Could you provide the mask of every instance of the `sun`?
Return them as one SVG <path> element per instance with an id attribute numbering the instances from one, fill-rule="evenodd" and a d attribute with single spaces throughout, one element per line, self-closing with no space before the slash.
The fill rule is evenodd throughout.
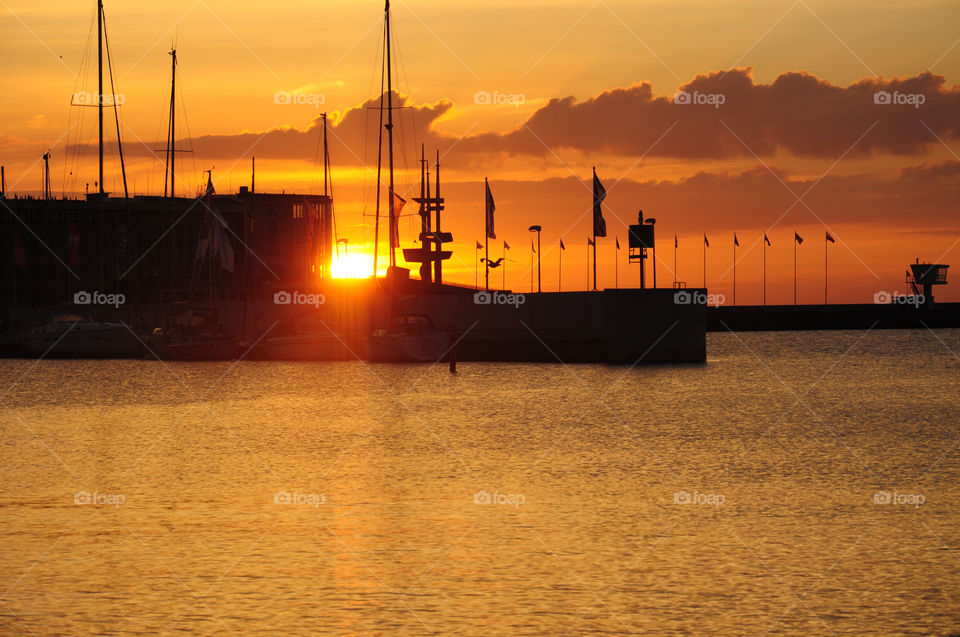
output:
<path id="1" fill-rule="evenodd" d="M 351 253 L 346 255 L 342 253 L 339 256 L 334 258 L 331 268 L 331 273 L 334 278 L 342 279 L 367 278 L 371 276 L 372 272 L 372 256 L 362 253 Z"/>

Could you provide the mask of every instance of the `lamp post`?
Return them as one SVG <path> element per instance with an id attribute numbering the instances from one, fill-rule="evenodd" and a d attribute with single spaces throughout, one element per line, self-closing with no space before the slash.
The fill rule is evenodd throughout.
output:
<path id="1" fill-rule="evenodd" d="M 656 279 L 656 274 L 655 237 L 652 242 L 652 249 L 653 271 L 653 288 L 656 289 L 657 288 Z M 649 218 L 644 221 L 647 225 L 655 226 L 656 220 L 655 218 Z"/>
<path id="2" fill-rule="evenodd" d="M 542 292 L 540 260 L 541 260 L 541 250 L 540 235 L 542 229 L 540 225 L 532 225 L 527 229 L 531 232 L 537 232 L 537 281 L 538 293 Z"/>

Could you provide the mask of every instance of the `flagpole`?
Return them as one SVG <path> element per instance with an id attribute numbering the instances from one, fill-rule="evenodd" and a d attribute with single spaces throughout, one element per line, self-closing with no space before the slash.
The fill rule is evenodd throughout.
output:
<path id="1" fill-rule="evenodd" d="M 478 285 L 478 281 L 479 259 L 479 247 L 475 251 L 475 289 L 479 290 Z"/>
<path id="2" fill-rule="evenodd" d="M 736 249 L 737 245 L 736 240 L 736 234 L 735 239 L 733 247 L 733 305 L 736 306 Z"/>
<path id="3" fill-rule="evenodd" d="M 676 233 L 675 236 L 674 260 L 674 289 L 678 288 L 677 287 L 677 253 L 678 241 Z"/>
<path id="4" fill-rule="evenodd" d="M 593 290 L 596 291 L 597 289 L 597 282 L 596 259 L 596 229 L 594 226 L 593 241 Z"/>
<path id="5" fill-rule="evenodd" d="M 825 270 L 824 293 L 824 305 L 828 304 L 828 287 L 827 269 L 828 265 L 827 256 L 827 238 L 825 233 L 824 245 L 825 249 L 824 253 L 825 257 Z"/>
<path id="6" fill-rule="evenodd" d="M 485 255 L 484 259 L 485 267 L 485 290 L 489 292 L 489 236 L 490 232 L 489 227 L 489 205 L 487 201 L 487 193 L 489 189 L 487 178 L 485 178 L 484 206 L 485 226 Z"/>
<path id="7" fill-rule="evenodd" d="M 766 252 L 767 242 L 766 235 L 764 235 L 763 252 L 763 262 L 762 271 L 763 275 L 762 280 L 762 292 L 763 306 L 766 307 L 766 298 L 765 294 L 766 290 Z"/>
<path id="8" fill-rule="evenodd" d="M 507 289 L 505 285 L 506 260 L 505 256 L 506 243 L 504 239 L 504 245 L 502 253 L 503 253 L 503 258 L 501 266 L 503 268 L 502 273 L 502 288 L 504 291 Z"/>
<path id="9" fill-rule="evenodd" d="M 706 253 L 707 243 L 705 237 L 703 244 L 703 288 L 706 289 Z"/>
<path id="10" fill-rule="evenodd" d="M 796 232 L 795 230 L 794 249 L 794 301 L 793 303 L 795 307 L 797 303 L 797 247 Z"/>
<path id="11" fill-rule="evenodd" d="M 618 289 L 618 253 L 619 249 L 618 244 L 618 238 L 616 238 L 615 251 L 615 289 Z"/>
<path id="12" fill-rule="evenodd" d="M 562 260 L 563 248 L 559 252 L 558 280 L 558 292 L 562 292 Z"/>

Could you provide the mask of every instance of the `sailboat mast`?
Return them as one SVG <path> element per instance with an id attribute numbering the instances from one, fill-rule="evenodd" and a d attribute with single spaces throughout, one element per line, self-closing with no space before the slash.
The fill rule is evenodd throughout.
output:
<path id="1" fill-rule="evenodd" d="M 398 234 L 397 221 L 395 210 L 393 129 L 392 98 L 391 44 L 390 39 L 390 2 L 386 0 L 385 5 L 385 14 L 386 36 L 385 40 L 386 50 L 387 96 L 387 123 L 385 127 L 388 132 L 389 189 L 389 203 L 390 261 L 391 268 L 396 266 L 396 255 L 394 239 Z"/>
<path id="2" fill-rule="evenodd" d="M 98 156 L 99 160 L 99 193 L 104 195 L 104 162 L 103 131 L 103 62 L 102 58 L 103 50 L 103 5 L 102 0 L 98 0 L 98 15 L 97 19 L 98 45 L 98 88 L 97 99 L 99 130 L 99 152 Z"/>
<path id="3" fill-rule="evenodd" d="M 172 59 L 171 84 L 171 95 L 169 117 L 168 146 L 167 151 L 168 155 L 170 190 L 169 190 L 171 199 L 175 196 L 175 124 L 176 113 L 175 112 L 175 84 L 177 59 L 176 54 L 176 50 L 174 47 L 170 52 Z"/>
<path id="4" fill-rule="evenodd" d="M 323 153 L 324 157 L 323 161 L 324 181 L 324 196 L 328 197 L 328 176 L 329 160 L 328 153 L 327 130 L 327 113 L 322 113 L 323 135 Z"/>

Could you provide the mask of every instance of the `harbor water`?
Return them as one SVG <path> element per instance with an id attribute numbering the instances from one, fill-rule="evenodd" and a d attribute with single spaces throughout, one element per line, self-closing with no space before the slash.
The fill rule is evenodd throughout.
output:
<path id="1" fill-rule="evenodd" d="M 358 361 L 330 363 L 4 360 L 0 364 L 0 461 L 0 634 L 402 634 L 406 635 L 781 634 L 960 634 L 960 330 L 870 331 L 709 334 L 707 364 L 668 366 L 461 363 L 452 375 L 445 365 L 374 365 Z"/>

